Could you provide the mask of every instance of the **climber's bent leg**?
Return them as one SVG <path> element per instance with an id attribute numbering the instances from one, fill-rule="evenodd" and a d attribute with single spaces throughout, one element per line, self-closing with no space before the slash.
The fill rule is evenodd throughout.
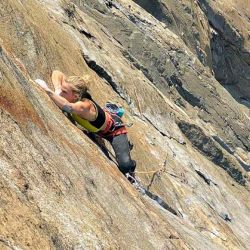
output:
<path id="1" fill-rule="evenodd" d="M 112 146 L 115 153 L 116 159 L 118 163 L 118 167 L 121 172 L 125 175 L 127 173 L 133 173 L 136 167 L 136 163 L 135 161 L 131 159 L 130 152 L 130 148 L 128 139 L 127 134 L 120 134 L 108 139 L 110 142 Z"/>

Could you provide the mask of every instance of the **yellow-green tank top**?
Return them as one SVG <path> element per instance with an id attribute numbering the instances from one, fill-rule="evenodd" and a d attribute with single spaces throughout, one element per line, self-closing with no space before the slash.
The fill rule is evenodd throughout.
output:
<path id="1" fill-rule="evenodd" d="M 89 131 L 90 132 L 91 132 L 95 133 L 100 131 L 101 129 L 94 126 L 90 123 L 90 121 L 84 119 L 75 114 L 71 114 L 72 118 L 81 126 L 85 129 Z"/>

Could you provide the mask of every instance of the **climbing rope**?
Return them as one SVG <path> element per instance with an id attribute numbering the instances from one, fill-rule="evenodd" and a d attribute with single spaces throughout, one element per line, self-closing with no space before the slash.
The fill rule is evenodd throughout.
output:
<path id="1" fill-rule="evenodd" d="M 156 174 L 154 173 L 160 172 L 158 173 L 164 172 L 166 171 L 166 167 L 168 155 L 167 155 L 165 160 L 163 164 L 163 167 L 160 168 L 156 170 L 142 171 L 136 171 L 133 173 L 142 174 L 147 174 L 151 173 Z"/>
<path id="2" fill-rule="evenodd" d="M 165 170 L 165 166 L 157 170 L 143 171 L 136 171 L 133 173 L 140 174 L 147 174 L 152 173 L 163 172 Z"/>

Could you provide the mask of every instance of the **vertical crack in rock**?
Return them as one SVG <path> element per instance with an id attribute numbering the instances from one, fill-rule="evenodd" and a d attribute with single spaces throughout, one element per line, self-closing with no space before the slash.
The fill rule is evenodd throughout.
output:
<path id="1" fill-rule="evenodd" d="M 197 126 L 193 124 L 190 124 L 184 121 L 179 121 L 178 125 L 181 130 L 196 148 L 205 155 L 214 163 L 219 166 L 227 172 L 235 181 L 244 186 L 246 183 L 246 181 L 242 173 L 239 169 L 237 169 L 234 163 L 230 161 L 229 157 L 225 155 L 221 149 L 216 145 L 212 139 L 205 135 L 203 131 Z"/>
<path id="2" fill-rule="evenodd" d="M 165 137 L 165 136 L 169 138 L 169 139 L 173 139 L 172 138 L 168 132 L 166 131 L 163 132 L 161 129 L 157 128 L 155 124 L 154 125 L 154 121 L 153 123 L 149 118 L 144 115 L 143 117 L 148 121 L 146 122 L 149 122 L 161 135 Z"/>
<path id="3" fill-rule="evenodd" d="M 211 184 L 211 179 L 208 178 L 204 175 L 206 174 L 204 174 L 200 171 L 199 170 L 195 170 L 200 177 L 209 185 Z"/>
<path id="4" fill-rule="evenodd" d="M 116 83 L 115 83 L 110 75 L 103 67 L 99 65 L 87 55 L 82 54 L 83 57 L 88 66 L 98 74 L 98 76 L 105 80 L 121 98 L 125 100 L 129 105 L 131 102 L 131 101 L 128 95 L 126 95 L 120 86 Z"/>
<path id="5" fill-rule="evenodd" d="M 95 39 L 95 37 L 89 32 L 83 28 L 81 27 L 78 31 L 89 39 Z"/>
<path id="6" fill-rule="evenodd" d="M 149 190 L 153 184 L 155 180 L 155 179 L 160 177 L 160 174 L 157 170 L 153 175 L 149 184 L 147 187 L 148 192 Z"/>

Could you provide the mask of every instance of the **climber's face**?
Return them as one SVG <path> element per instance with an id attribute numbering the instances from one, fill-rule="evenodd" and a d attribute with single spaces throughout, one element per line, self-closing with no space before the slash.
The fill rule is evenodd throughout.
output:
<path id="1" fill-rule="evenodd" d="M 73 89 L 70 83 L 69 85 L 67 82 L 63 81 L 62 84 L 61 90 L 62 90 L 61 94 L 59 95 L 63 97 L 70 102 L 73 103 L 77 101 L 77 97 L 76 93 L 74 93 Z"/>

